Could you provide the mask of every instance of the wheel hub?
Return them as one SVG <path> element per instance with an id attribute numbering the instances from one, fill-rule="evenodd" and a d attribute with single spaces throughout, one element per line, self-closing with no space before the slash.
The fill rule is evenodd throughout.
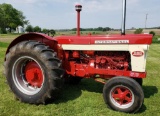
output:
<path id="1" fill-rule="evenodd" d="M 115 101 L 116 102 L 121 105 L 125 105 L 131 103 L 132 101 L 132 95 L 131 91 L 124 87 L 119 87 L 115 88 L 111 94 L 112 94 L 112 97 Z"/>
<path id="2" fill-rule="evenodd" d="M 26 80 L 28 83 L 30 85 L 34 87 L 36 87 L 40 88 L 43 82 L 43 74 L 41 69 L 36 62 L 32 61 L 28 63 L 27 63 L 25 67 L 25 74 Z"/>

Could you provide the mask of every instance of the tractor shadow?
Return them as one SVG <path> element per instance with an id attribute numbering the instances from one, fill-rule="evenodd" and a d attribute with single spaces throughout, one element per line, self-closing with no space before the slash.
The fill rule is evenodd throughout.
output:
<path id="1" fill-rule="evenodd" d="M 59 99 L 54 100 L 50 100 L 47 104 L 53 104 L 66 103 L 66 102 L 74 100 L 78 98 L 82 95 L 82 91 L 86 91 L 90 92 L 99 93 L 103 94 L 103 87 L 104 85 L 95 81 L 92 79 L 82 79 L 80 83 L 76 85 L 69 84 L 65 84 L 63 87 L 63 88 L 60 92 L 60 94 L 58 98 Z M 158 88 L 155 86 L 149 86 L 143 85 L 145 86 L 142 86 L 144 93 L 144 99 L 148 99 L 158 93 Z M 146 108 L 145 103 L 143 103 L 142 107 L 140 109 L 137 113 L 138 114 L 140 114 L 146 111 L 147 110 L 147 106 Z"/>
<path id="2" fill-rule="evenodd" d="M 142 86 L 144 93 L 144 99 L 147 99 L 153 96 L 158 93 L 158 88 L 155 86 Z M 148 109 L 147 108 L 144 103 L 141 108 L 138 112 L 139 114 L 144 112 Z"/>
<path id="3" fill-rule="evenodd" d="M 102 93 L 103 89 L 103 87 L 104 85 L 100 83 L 96 82 L 92 79 L 82 79 L 80 83 L 76 85 L 70 84 L 64 84 L 64 85 L 61 91 L 60 92 L 60 96 L 59 94 L 58 99 L 54 100 L 54 99 L 49 101 L 47 104 L 53 104 L 51 103 L 57 104 L 62 103 L 66 103 L 66 102 L 74 100 L 78 98 L 82 95 L 82 91 L 86 91 L 98 93 Z"/>
<path id="4" fill-rule="evenodd" d="M 146 98 L 151 98 L 149 97 L 156 95 L 154 94 L 158 93 L 158 88 L 155 86 L 143 86 L 144 96 Z"/>

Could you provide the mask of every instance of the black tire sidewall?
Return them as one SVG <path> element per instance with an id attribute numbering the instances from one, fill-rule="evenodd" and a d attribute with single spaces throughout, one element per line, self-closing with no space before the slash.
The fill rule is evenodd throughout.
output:
<path id="1" fill-rule="evenodd" d="M 10 67 L 8 70 L 8 76 L 6 76 L 10 78 L 7 78 L 8 82 L 8 83 L 10 86 L 13 92 L 15 93 L 16 97 L 17 97 L 23 101 L 24 102 L 30 103 L 34 103 L 36 100 L 40 98 L 45 94 L 49 87 L 49 82 L 47 81 L 49 76 L 47 68 L 44 64 L 43 62 L 44 62 L 43 60 L 38 57 L 40 56 L 35 55 L 38 53 L 33 54 L 32 52 L 32 54 L 26 51 L 24 52 L 20 52 L 16 54 L 12 57 L 9 59 L 13 61 L 9 61 L 9 62 L 8 66 Z M 12 73 L 12 71 L 14 63 L 17 59 L 21 57 L 22 56 L 26 56 L 30 57 L 34 59 L 38 62 L 41 67 L 43 71 L 44 79 L 43 85 L 40 91 L 37 93 L 33 95 L 29 95 L 25 94 L 18 89 L 16 85 L 15 85 L 12 76 L 13 78 Z"/>

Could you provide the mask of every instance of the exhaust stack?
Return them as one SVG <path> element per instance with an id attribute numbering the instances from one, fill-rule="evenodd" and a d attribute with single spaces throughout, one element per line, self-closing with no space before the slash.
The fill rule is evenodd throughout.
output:
<path id="1" fill-rule="evenodd" d="M 123 0 L 123 8 L 122 21 L 122 25 L 121 34 L 124 35 L 125 35 L 125 30 L 126 18 L 126 0 Z"/>
<path id="2" fill-rule="evenodd" d="M 82 9 L 82 5 L 76 5 L 75 8 L 77 12 L 77 35 L 80 36 L 80 12 Z"/>

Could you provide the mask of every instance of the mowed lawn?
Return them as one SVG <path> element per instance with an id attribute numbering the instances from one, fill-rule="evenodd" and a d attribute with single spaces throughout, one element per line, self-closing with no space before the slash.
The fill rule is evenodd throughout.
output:
<path id="1" fill-rule="evenodd" d="M 79 85 L 64 85 L 64 88 L 62 89 L 60 97 L 55 102 L 51 101 L 49 104 L 45 105 L 32 105 L 20 102 L 15 99 L 13 93 L 9 91 L 9 87 L 8 86 L 5 82 L 7 81 L 6 80 L 3 74 L 4 69 L 3 65 L 5 52 L 9 44 L 10 38 L 7 39 L 9 40 L 4 41 L 0 41 L 0 116 L 39 116 L 52 116 L 106 116 L 128 116 L 131 114 L 127 114 L 113 111 L 113 110 L 108 109 L 104 102 L 102 94 L 103 85 L 100 83 L 96 82 L 91 79 L 83 79 Z M 143 88 L 145 97 L 143 106 L 142 107 L 139 112 L 134 115 L 139 116 L 160 116 L 160 91 L 159 93 L 160 87 L 160 44 L 153 44 L 150 46 L 150 50 L 148 54 L 147 63 L 147 70 L 148 74 L 146 79 L 144 79 Z"/>

